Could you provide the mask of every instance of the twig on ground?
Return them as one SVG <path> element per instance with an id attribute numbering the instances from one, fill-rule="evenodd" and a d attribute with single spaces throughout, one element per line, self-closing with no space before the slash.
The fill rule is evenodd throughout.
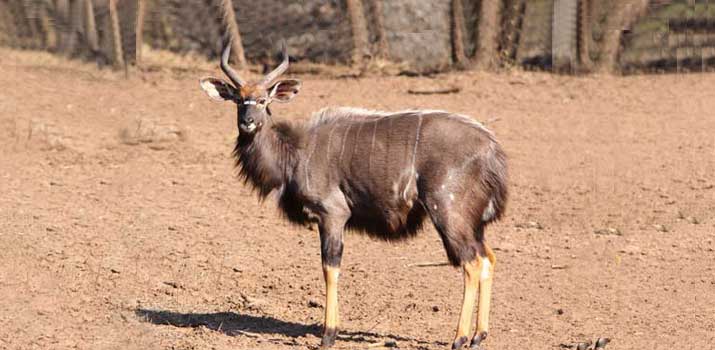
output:
<path id="1" fill-rule="evenodd" d="M 490 123 L 495 122 L 501 120 L 501 117 L 492 117 L 494 118 L 490 118 L 484 122 L 486 123 L 484 124 L 492 124 Z"/>
<path id="2" fill-rule="evenodd" d="M 242 335 L 253 338 L 264 338 L 259 334 L 247 331 L 241 330 L 236 330 L 235 332 Z"/>
<path id="3" fill-rule="evenodd" d="M 461 88 L 457 87 L 445 87 L 447 88 L 425 89 L 408 89 L 407 93 L 412 94 L 420 95 L 441 94 L 446 94 L 457 93 L 461 91 Z"/>

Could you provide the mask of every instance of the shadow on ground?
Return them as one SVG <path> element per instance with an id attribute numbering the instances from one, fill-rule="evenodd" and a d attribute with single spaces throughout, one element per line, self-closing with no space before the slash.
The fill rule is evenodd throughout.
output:
<path id="1" fill-rule="evenodd" d="M 292 338 L 303 337 L 310 334 L 320 338 L 322 327 L 317 324 L 307 325 L 293 322 L 280 320 L 269 316 L 258 316 L 242 314 L 231 312 L 201 313 L 183 313 L 161 310 L 136 309 L 135 312 L 137 316 L 146 321 L 158 325 L 168 325 L 176 327 L 204 327 L 230 336 L 260 334 L 280 334 Z M 442 346 L 448 344 L 443 342 L 433 342 L 407 337 L 403 337 L 390 334 L 380 334 L 372 332 L 348 331 L 341 331 L 338 337 L 339 340 L 353 342 L 366 342 L 371 343 L 387 339 L 422 344 L 438 345 Z"/>

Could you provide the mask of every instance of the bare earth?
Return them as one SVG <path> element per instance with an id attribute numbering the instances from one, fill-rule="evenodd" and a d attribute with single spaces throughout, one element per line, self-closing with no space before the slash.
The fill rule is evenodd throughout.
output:
<path id="1" fill-rule="evenodd" d="M 44 63 L 33 58 L 36 53 L 1 50 L 0 55 L 0 339 L 0 349 L 284 349 L 317 348 L 322 317 L 323 287 L 317 231 L 287 224 L 277 214 L 272 202 L 262 203 L 237 179 L 230 154 L 236 133 L 235 106 L 210 102 L 197 87 L 201 71 L 166 70 L 134 75 L 127 81 L 122 75 L 71 62 Z M 570 77 L 520 72 L 494 74 L 471 72 L 448 74 L 434 79 L 409 77 L 338 79 L 304 76 L 303 92 L 290 104 L 273 106 L 276 116 L 304 121 L 315 110 L 328 105 L 348 105 L 390 110 L 412 108 L 444 109 L 471 115 L 493 129 L 510 157 L 511 198 L 505 220 L 489 228 L 486 236 L 498 255 L 488 349 L 553 349 L 602 336 L 614 339 L 607 349 L 714 349 L 715 337 L 715 75 L 609 76 Z M 415 267 L 414 263 L 447 261 L 437 235 L 431 227 L 414 240 L 392 246 L 355 234 L 347 235 L 340 289 L 342 332 L 336 345 L 339 349 L 367 348 L 372 343 L 393 339 L 401 349 L 444 349 L 451 343 L 461 305 L 462 279 L 459 271 L 447 266 Z M 463 87 L 459 94 L 419 96 L 406 94 L 408 89 L 437 81 Z"/>

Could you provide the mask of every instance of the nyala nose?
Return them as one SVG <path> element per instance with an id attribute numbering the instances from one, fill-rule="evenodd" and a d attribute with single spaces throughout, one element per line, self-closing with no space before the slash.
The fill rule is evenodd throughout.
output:
<path id="1" fill-rule="evenodd" d="M 246 117 L 245 119 L 245 123 L 247 124 L 251 124 L 254 123 L 254 118 L 252 117 Z"/>

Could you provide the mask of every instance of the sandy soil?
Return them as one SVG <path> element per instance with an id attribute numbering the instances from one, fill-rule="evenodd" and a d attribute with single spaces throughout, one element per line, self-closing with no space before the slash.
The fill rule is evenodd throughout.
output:
<path id="1" fill-rule="evenodd" d="M 323 287 L 316 230 L 288 225 L 277 214 L 272 202 L 261 204 L 236 177 L 230 153 L 236 132 L 234 106 L 211 102 L 199 91 L 197 80 L 205 71 L 173 69 L 134 74 L 131 78 L 76 63 L 39 60 L 36 53 L 0 51 L 0 337 L 0 349 L 292 349 L 317 347 L 322 315 Z M 305 75 L 302 93 L 292 104 L 275 106 L 275 115 L 300 121 L 325 105 L 352 105 L 378 109 L 439 108 L 467 114 L 485 122 L 496 133 L 510 157 L 512 195 L 506 218 L 486 233 L 498 256 L 488 349 L 554 349 L 603 336 L 614 339 L 608 349 L 713 349 L 715 336 L 715 75 L 611 76 L 570 77 L 518 72 L 497 74 L 470 72 L 438 76 L 436 81 L 461 86 L 460 94 L 420 96 L 406 94 L 407 90 L 436 80 L 427 78 L 395 78 L 331 79 Z M 409 243 L 390 245 L 355 234 L 347 235 L 340 291 L 343 332 L 336 346 L 340 349 L 366 348 L 374 342 L 392 339 L 403 349 L 446 349 L 455 331 L 462 291 L 460 272 L 450 267 L 413 267 L 414 263 L 447 261 L 436 233 L 430 228 Z"/>

